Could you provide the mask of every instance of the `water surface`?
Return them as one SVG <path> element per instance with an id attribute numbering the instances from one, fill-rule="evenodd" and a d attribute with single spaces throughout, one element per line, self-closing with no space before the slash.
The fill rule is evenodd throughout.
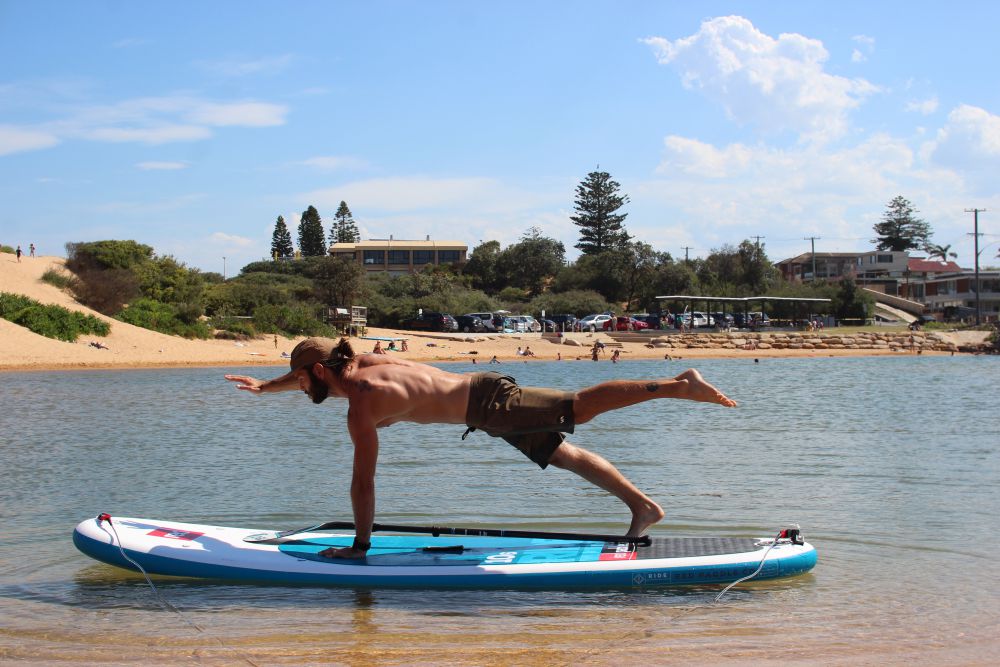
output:
<path id="1" fill-rule="evenodd" d="M 787 521 L 799 522 L 821 557 L 814 572 L 791 580 L 744 584 L 713 605 L 719 587 L 607 591 L 371 591 L 234 585 L 157 578 L 159 591 L 182 615 L 163 608 L 140 575 L 93 562 L 72 548 L 71 530 L 79 520 L 99 513 L 265 528 L 297 527 L 328 519 L 349 519 L 351 448 L 344 427 L 345 403 L 331 400 L 318 408 L 297 392 L 258 398 L 232 388 L 218 369 L 0 374 L 0 519 L 0 659 L 103 664 L 138 662 L 296 664 L 326 662 L 373 664 L 607 664 L 624 660 L 698 664 L 776 659 L 796 663 L 992 664 L 1000 657 L 997 547 L 1000 522 L 997 390 L 1000 359 L 980 357 L 697 360 L 704 375 L 742 404 L 735 410 L 681 401 L 656 401 L 605 415 L 578 429 L 572 441 L 602 453 L 667 510 L 667 518 L 654 535 L 770 536 Z M 398 424 L 382 431 L 378 483 L 378 521 L 618 532 L 629 522 L 622 504 L 563 470 L 540 470 L 503 442 L 478 433 L 460 441 L 462 428 Z M 604 379 L 668 377 L 686 368 L 684 361 L 587 362 L 505 363 L 521 383 L 576 389 Z M 467 373 L 482 367 L 449 363 L 448 369 Z"/>

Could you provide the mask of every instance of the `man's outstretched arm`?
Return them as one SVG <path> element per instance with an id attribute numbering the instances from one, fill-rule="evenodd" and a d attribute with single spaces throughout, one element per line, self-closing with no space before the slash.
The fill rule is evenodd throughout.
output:
<path id="1" fill-rule="evenodd" d="M 299 383 L 294 373 L 291 372 L 279 377 L 269 380 L 262 380 L 248 376 L 240 375 L 225 375 L 225 379 L 238 383 L 236 388 L 258 394 L 263 393 L 272 393 L 293 390 L 299 388 Z"/>

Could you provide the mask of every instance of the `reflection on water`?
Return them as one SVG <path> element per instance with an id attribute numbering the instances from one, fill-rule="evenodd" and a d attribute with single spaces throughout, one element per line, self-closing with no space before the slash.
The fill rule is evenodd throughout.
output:
<path id="1" fill-rule="evenodd" d="M 99 512 L 262 528 L 299 527 L 327 519 L 349 519 L 350 444 L 343 429 L 343 403 L 315 407 L 295 393 L 257 399 L 231 389 L 216 369 L 62 373 L 0 374 L 0 452 L 4 470 L 0 493 L 0 658 L 101 664 L 142 661 L 275 664 L 335 661 L 368 664 L 571 664 L 645 660 L 697 664 L 777 658 L 800 662 L 991 663 L 998 657 L 997 537 L 1000 533 L 997 442 L 1000 420 L 993 404 L 1000 366 L 995 358 L 908 358 L 698 361 L 704 375 L 742 403 L 737 410 L 663 400 L 609 414 L 578 429 L 572 440 L 603 453 L 668 511 L 661 534 L 744 536 L 768 535 L 787 521 L 798 521 L 821 555 L 815 571 L 797 579 L 744 584 L 713 605 L 718 588 L 593 591 L 430 591 L 325 589 L 255 586 L 156 578 L 157 588 L 184 616 L 161 607 L 140 575 L 95 563 L 75 551 L 69 536 L 75 522 Z M 613 532 L 625 527 L 628 515 L 616 500 L 559 470 L 539 471 L 505 443 L 476 433 L 463 443 L 460 428 L 397 425 L 381 433 L 378 515 L 381 521 Z M 522 383 L 571 388 L 614 377 L 655 377 L 679 373 L 684 361 L 617 364 L 574 362 L 505 365 Z"/>

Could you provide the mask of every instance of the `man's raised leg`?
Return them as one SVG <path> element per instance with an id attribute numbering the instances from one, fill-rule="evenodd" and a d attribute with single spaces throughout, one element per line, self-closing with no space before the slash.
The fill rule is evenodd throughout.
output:
<path id="1" fill-rule="evenodd" d="M 549 464 L 573 472 L 595 485 L 609 492 L 624 502 L 632 513 L 632 521 L 627 536 L 642 536 L 649 527 L 662 519 L 664 515 L 662 508 L 643 493 L 621 474 L 610 462 L 598 455 L 564 441 L 555 451 L 550 459 Z"/>
<path id="2" fill-rule="evenodd" d="M 713 403 L 727 407 L 735 407 L 737 404 L 704 379 L 698 371 L 691 368 L 672 379 L 664 380 L 622 380 L 606 382 L 578 391 L 574 400 L 574 420 L 576 424 L 582 424 L 605 412 L 660 398 L 674 398 Z"/>

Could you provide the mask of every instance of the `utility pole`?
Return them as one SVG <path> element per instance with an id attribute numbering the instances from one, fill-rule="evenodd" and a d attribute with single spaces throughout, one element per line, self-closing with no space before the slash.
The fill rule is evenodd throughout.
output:
<path id="1" fill-rule="evenodd" d="M 694 248 L 688 247 L 682 247 L 685 251 L 685 263 L 689 263 L 688 255 L 688 251 Z"/>
<path id="2" fill-rule="evenodd" d="M 812 271 L 812 281 L 815 282 L 816 278 L 816 265 L 815 244 L 815 240 L 820 240 L 822 237 L 805 237 L 804 240 L 810 240 L 811 242 Z"/>
<path id="3" fill-rule="evenodd" d="M 979 238 L 981 234 L 978 231 L 978 213 L 987 211 L 985 209 L 972 208 L 974 209 L 965 209 L 965 212 L 974 212 L 974 231 L 972 234 L 974 237 L 975 261 L 975 283 L 976 325 L 981 325 L 980 287 L 979 272 Z"/>

